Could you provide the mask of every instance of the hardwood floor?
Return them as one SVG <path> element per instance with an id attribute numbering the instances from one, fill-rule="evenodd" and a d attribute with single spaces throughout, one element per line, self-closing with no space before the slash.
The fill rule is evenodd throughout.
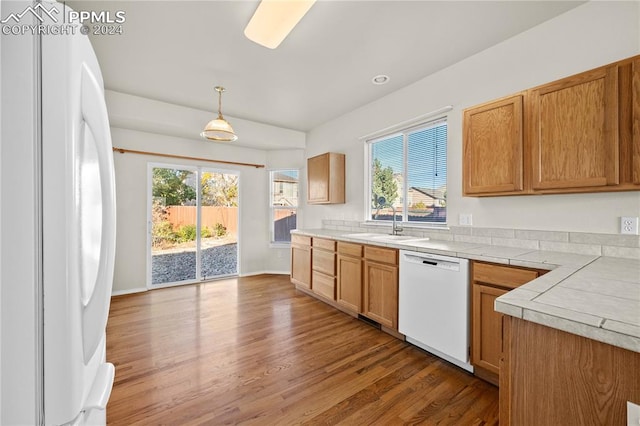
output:
<path id="1" fill-rule="evenodd" d="M 264 275 L 255 277 L 222 280 L 198 285 L 169 288 L 113 298 L 107 332 L 107 359 L 116 365 L 115 384 L 107 410 L 110 425 L 189 425 L 258 424 L 262 425 L 311 424 L 387 425 L 400 424 L 494 425 L 498 423 L 498 389 L 464 371 L 372 327 L 294 289 L 287 276 Z"/>

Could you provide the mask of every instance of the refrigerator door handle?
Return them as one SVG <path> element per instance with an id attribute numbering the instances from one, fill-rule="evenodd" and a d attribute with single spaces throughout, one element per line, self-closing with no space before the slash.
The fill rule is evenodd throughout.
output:
<path id="1" fill-rule="evenodd" d="M 98 409 L 103 410 L 105 409 L 110 396 L 114 381 L 115 369 L 113 364 L 109 363 L 103 363 L 99 368 L 97 372 L 96 377 L 93 383 L 84 405 L 83 411 L 87 411 L 93 409 Z"/>
<path id="2" fill-rule="evenodd" d="M 113 281 L 115 250 L 116 218 L 115 205 L 115 182 L 112 147 L 108 117 L 104 96 L 99 83 L 87 65 L 83 63 L 81 77 L 81 103 L 82 117 L 94 136 L 99 166 L 100 183 L 102 194 L 102 240 L 100 246 L 99 264 L 97 276 L 91 288 L 83 288 L 82 302 L 84 306 L 83 315 L 83 344 L 85 363 L 89 360 L 95 352 L 106 327 Z"/>

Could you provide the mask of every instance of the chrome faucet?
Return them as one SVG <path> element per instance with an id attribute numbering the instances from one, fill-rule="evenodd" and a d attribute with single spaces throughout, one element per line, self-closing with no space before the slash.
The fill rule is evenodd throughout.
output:
<path id="1" fill-rule="evenodd" d="M 399 235 L 403 230 L 403 228 L 401 224 L 397 224 L 396 217 L 396 211 L 395 207 L 391 204 L 387 203 L 386 198 L 382 196 L 381 196 L 376 199 L 379 208 L 387 206 L 391 207 L 393 216 L 392 219 L 392 235 Z"/>
<path id="2" fill-rule="evenodd" d="M 403 229 L 402 225 L 397 223 L 396 220 L 396 210 L 394 206 L 393 205 L 389 205 L 392 209 L 393 214 L 392 231 L 392 235 L 399 235 L 403 230 Z"/>

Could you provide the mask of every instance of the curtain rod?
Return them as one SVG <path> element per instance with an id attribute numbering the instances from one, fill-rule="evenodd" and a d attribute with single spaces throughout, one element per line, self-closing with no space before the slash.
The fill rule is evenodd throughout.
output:
<path id="1" fill-rule="evenodd" d="M 240 162 L 217 160 L 202 158 L 198 157 L 182 156 L 178 155 L 144 151 L 133 150 L 115 147 L 113 147 L 113 151 L 118 152 L 122 154 L 128 153 L 159 156 L 162 157 L 183 159 L 190 160 L 210 162 L 217 163 L 234 165 L 255 167 L 256 168 L 263 168 L 266 166 L 262 164 L 244 163 Z"/>

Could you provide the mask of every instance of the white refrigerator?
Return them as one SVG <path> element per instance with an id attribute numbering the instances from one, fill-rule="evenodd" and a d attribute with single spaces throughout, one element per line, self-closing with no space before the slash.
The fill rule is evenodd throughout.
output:
<path id="1" fill-rule="evenodd" d="M 33 286 L 33 300 L 24 300 L 21 287 L 7 280 L 13 266 L 6 248 L 12 245 L 9 218 L 13 215 L 5 201 L 12 198 L 6 172 L 2 174 L 2 277 L 1 390 L 0 423 L 29 421 L 49 425 L 76 424 L 106 424 L 106 406 L 114 382 L 114 366 L 106 361 L 106 328 L 113 278 L 115 250 L 115 182 L 112 146 L 101 72 L 89 39 L 78 31 L 67 30 L 64 34 L 3 34 L 1 48 L 11 50 L 2 54 L 2 87 L 2 166 L 11 167 L 13 153 L 20 162 L 20 151 L 11 149 L 21 143 L 32 144 L 33 163 L 24 164 L 23 171 L 32 168 L 35 176 L 25 190 L 32 190 L 33 204 L 21 204 L 25 216 L 33 217 L 33 245 L 17 245 L 24 253 L 11 254 L 19 261 L 26 259 L 34 268 L 33 279 L 24 279 L 23 286 Z M 6 25 L 24 25 L 27 20 L 42 25 L 62 25 L 62 16 L 70 10 L 59 3 L 45 1 L 41 3 L 5 2 L 0 12 Z M 11 138 L 12 116 L 17 120 L 25 119 L 10 109 L 30 102 L 33 113 L 33 135 L 22 141 Z M 33 89 L 31 95 L 11 89 L 10 74 L 22 75 L 11 68 L 20 63 L 33 65 L 33 70 L 22 70 L 33 76 Z M 12 304 L 19 304 L 36 318 L 21 324 L 18 317 L 23 312 L 12 314 Z M 29 37 L 32 48 L 11 49 L 19 43 L 15 37 Z M 18 347 L 32 338 L 34 355 Z M 21 332 L 22 340 L 12 349 L 12 339 Z M 21 362 L 32 363 L 33 374 Z M 14 411 L 35 409 L 33 414 Z M 23 360 L 15 352 L 23 351 Z M 25 84 L 16 77 L 15 84 Z M 23 401 L 33 395 L 34 401 Z M 15 198 L 24 196 L 16 191 Z M 37 17 L 31 5 L 44 21 Z M 20 58 L 24 54 L 34 58 Z M 16 215 L 13 223 L 21 220 Z"/>

